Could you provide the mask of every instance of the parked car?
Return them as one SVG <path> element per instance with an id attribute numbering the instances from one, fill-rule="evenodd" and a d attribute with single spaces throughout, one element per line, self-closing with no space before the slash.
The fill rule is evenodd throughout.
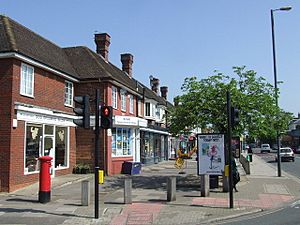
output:
<path id="1" fill-rule="evenodd" d="M 261 153 L 267 152 L 268 153 L 272 152 L 271 151 L 270 145 L 268 144 L 262 144 L 261 147 Z"/>
<path id="2" fill-rule="evenodd" d="M 294 148 L 294 152 L 295 154 L 299 154 L 300 152 L 300 146 L 296 148 Z"/>
<path id="3" fill-rule="evenodd" d="M 280 148 L 280 153 L 281 161 L 290 161 L 290 160 L 294 162 L 295 160 L 295 158 L 293 150 L 289 147 L 283 147 L 285 148 Z M 277 158 L 277 154 L 275 157 L 275 161 L 279 160 Z"/>

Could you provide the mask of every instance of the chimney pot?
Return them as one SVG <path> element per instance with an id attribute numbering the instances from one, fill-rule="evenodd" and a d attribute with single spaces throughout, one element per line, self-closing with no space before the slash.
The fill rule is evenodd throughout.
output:
<path id="1" fill-rule="evenodd" d="M 96 52 L 104 57 L 105 60 L 108 61 L 109 50 L 110 40 L 110 35 L 109 35 L 106 33 L 98 33 L 100 34 L 95 34 Z"/>
<path id="2" fill-rule="evenodd" d="M 160 89 L 161 93 L 161 97 L 165 99 L 166 101 L 167 99 L 167 97 L 168 87 L 164 86 L 163 85 Z"/>
<path id="3" fill-rule="evenodd" d="M 127 73 L 130 78 L 132 78 L 132 69 L 133 59 L 133 55 L 129 53 L 123 53 L 125 54 L 121 54 L 122 70 Z"/>
<path id="4" fill-rule="evenodd" d="M 154 91 L 158 96 L 159 83 L 160 83 L 159 79 L 156 78 L 152 76 L 148 77 L 150 78 L 150 84 L 152 91 Z"/>

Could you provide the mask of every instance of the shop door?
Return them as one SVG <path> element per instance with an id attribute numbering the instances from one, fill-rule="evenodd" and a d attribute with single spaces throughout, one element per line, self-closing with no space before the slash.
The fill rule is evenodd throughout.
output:
<path id="1" fill-rule="evenodd" d="M 54 137 L 52 136 L 44 136 L 43 143 L 43 156 L 49 156 L 53 158 L 51 164 L 52 165 L 51 168 L 51 177 L 54 177 L 55 174 L 54 173 L 55 158 L 54 143 Z"/>

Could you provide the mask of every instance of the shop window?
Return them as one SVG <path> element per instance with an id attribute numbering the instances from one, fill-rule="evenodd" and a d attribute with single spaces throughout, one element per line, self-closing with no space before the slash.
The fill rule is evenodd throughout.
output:
<path id="1" fill-rule="evenodd" d="M 42 125 L 38 125 L 28 124 L 26 128 L 26 138 L 25 157 L 25 172 L 32 172 L 37 171 L 39 170 L 38 159 L 38 158 L 41 154 L 41 143 L 43 131 Z"/>
<path id="2" fill-rule="evenodd" d="M 34 81 L 34 68 L 26 64 L 24 64 L 22 63 L 21 67 L 21 71 L 20 88 L 20 94 L 28 96 L 33 97 Z"/>
<path id="3" fill-rule="evenodd" d="M 41 156 L 49 156 L 53 157 L 53 164 L 55 168 L 66 167 L 68 166 L 68 127 L 56 127 L 49 125 L 27 124 L 26 128 L 25 159 L 25 173 L 29 173 L 39 171 L 39 163 L 38 158 Z"/>
<path id="4" fill-rule="evenodd" d="M 56 127 L 55 142 L 55 168 L 63 167 L 67 167 L 67 156 L 68 150 L 67 152 L 67 147 L 68 131 L 66 127 Z"/>
<path id="5" fill-rule="evenodd" d="M 130 141 L 131 137 L 131 129 L 127 128 L 113 128 L 112 131 L 112 156 L 118 157 L 119 156 L 131 156 L 132 154 L 132 146 Z"/>

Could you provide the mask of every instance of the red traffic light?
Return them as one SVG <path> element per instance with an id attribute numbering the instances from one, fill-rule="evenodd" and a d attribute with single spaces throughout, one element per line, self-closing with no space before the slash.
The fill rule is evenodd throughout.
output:
<path id="1" fill-rule="evenodd" d="M 101 109 L 101 128 L 105 129 L 109 129 L 112 128 L 113 124 L 112 115 L 113 114 L 112 111 L 112 107 L 110 106 L 102 106 Z"/>
<path id="2" fill-rule="evenodd" d="M 102 115 L 107 116 L 111 115 L 110 114 L 110 109 L 107 107 L 103 107 L 102 111 Z"/>

